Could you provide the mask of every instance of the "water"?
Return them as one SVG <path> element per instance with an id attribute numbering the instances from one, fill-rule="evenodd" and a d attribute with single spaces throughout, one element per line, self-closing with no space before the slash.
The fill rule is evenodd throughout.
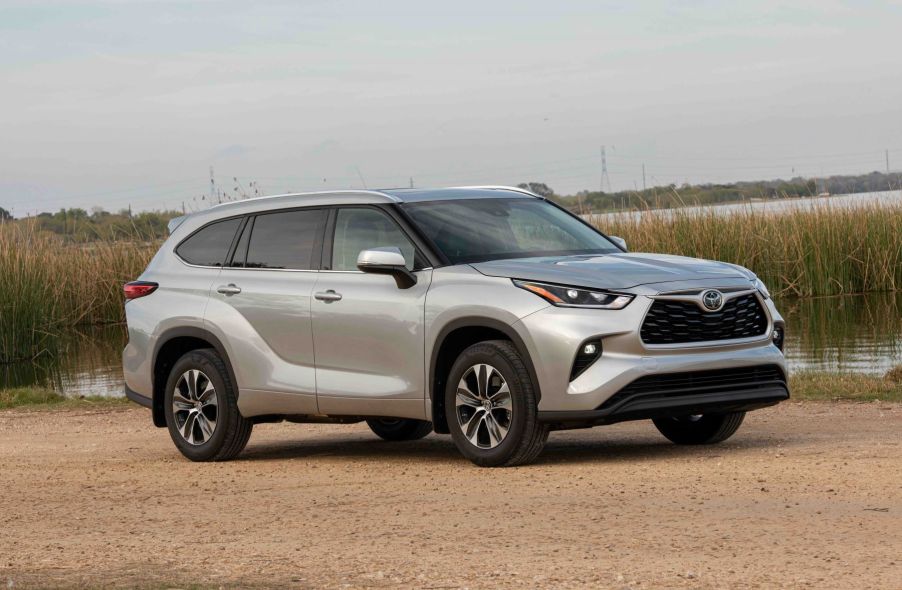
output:
<path id="1" fill-rule="evenodd" d="M 896 190 L 822 197 L 794 198 L 748 201 L 716 205 L 689 206 L 671 209 L 634 210 L 621 212 L 588 214 L 581 216 L 586 220 L 602 223 L 608 218 L 626 216 L 637 218 L 649 213 L 667 216 L 677 211 L 681 214 L 697 215 L 712 212 L 722 215 L 728 215 L 740 212 L 753 212 L 777 213 L 794 210 L 804 210 L 822 207 L 849 208 L 868 206 L 902 206 L 902 190 Z"/>
<path id="2" fill-rule="evenodd" d="M 791 370 L 849 371 L 881 375 L 893 366 L 902 364 L 902 293 L 878 293 L 865 295 L 796 299 L 781 299 L 776 303 L 787 321 L 786 354 Z M 49 358 L 35 363 L 19 363 L 0 366 L 0 388 L 35 385 L 48 386 L 70 397 L 89 396 L 122 396 L 124 386 L 121 369 L 121 352 L 128 337 L 123 325 L 73 330 L 61 340 L 66 353 L 55 360 Z"/>
<path id="3" fill-rule="evenodd" d="M 787 322 L 786 354 L 791 369 L 806 369 L 828 371 L 848 371 L 882 375 L 893 366 L 902 365 L 902 292 L 846 296 L 794 299 L 783 298 L 777 301 L 778 308 Z"/>
<path id="4" fill-rule="evenodd" d="M 127 341 L 127 332 L 123 325 L 85 327 L 71 330 L 60 340 L 60 348 L 63 352 L 54 358 L 47 357 L 38 359 L 34 362 L 23 362 L 8 364 L 0 364 L 0 388 L 35 386 L 49 387 L 69 397 L 92 396 L 119 397 L 124 395 L 124 385 L 121 366 L 121 353 Z"/>

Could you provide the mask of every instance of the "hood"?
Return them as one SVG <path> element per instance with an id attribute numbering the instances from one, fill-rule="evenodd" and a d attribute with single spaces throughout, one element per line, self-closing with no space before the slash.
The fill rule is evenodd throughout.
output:
<path id="1" fill-rule="evenodd" d="M 627 289 L 646 284 L 711 279 L 731 280 L 742 279 L 748 280 L 755 277 L 751 272 L 741 267 L 726 263 L 670 255 L 629 253 L 616 254 L 508 259 L 476 263 L 471 265 L 483 275 L 603 289 Z"/>

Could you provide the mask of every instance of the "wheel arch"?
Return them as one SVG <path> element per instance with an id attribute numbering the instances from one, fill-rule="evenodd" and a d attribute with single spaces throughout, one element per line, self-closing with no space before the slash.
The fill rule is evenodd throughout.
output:
<path id="1" fill-rule="evenodd" d="M 207 330 L 195 327 L 180 327 L 170 329 L 162 333 L 157 339 L 154 349 L 152 363 L 152 413 L 154 425 L 158 427 L 166 427 L 164 408 L 165 386 L 173 365 L 185 354 L 193 350 L 204 349 L 214 349 L 221 357 L 228 371 L 230 379 L 237 392 L 238 387 L 236 377 L 228 355 L 221 341 L 214 334 Z"/>
<path id="2" fill-rule="evenodd" d="M 439 332 L 435 339 L 430 359 L 428 381 L 429 402 L 431 406 L 431 416 L 435 432 L 446 434 L 450 432 L 445 415 L 444 389 L 448 375 L 453 364 L 461 352 L 471 345 L 488 340 L 506 340 L 511 342 L 524 361 L 535 389 L 537 403 L 541 398 L 540 384 L 528 349 L 522 338 L 512 326 L 499 320 L 485 317 L 474 316 L 455 319 L 446 324 Z"/>

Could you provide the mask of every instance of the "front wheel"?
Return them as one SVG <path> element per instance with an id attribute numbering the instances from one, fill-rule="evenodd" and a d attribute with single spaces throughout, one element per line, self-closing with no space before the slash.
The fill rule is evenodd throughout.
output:
<path id="1" fill-rule="evenodd" d="M 722 442 L 734 434 L 742 423 L 746 412 L 734 412 L 736 413 L 695 415 L 674 417 L 657 418 L 652 421 L 659 431 L 667 438 L 676 444 L 689 445 L 712 444 Z"/>
<path id="2" fill-rule="evenodd" d="M 421 439 L 431 433 L 433 429 L 432 422 L 419 420 L 398 418 L 370 418 L 365 421 L 373 432 L 381 438 L 388 441 L 408 441 Z"/>
<path id="3" fill-rule="evenodd" d="M 520 465 L 533 461 L 543 448 L 548 436 L 548 427 L 537 420 L 537 403 L 535 387 L 523 360 L 510 341 L 495 340 L 482 342 L 471 346 L 462 352 L 451 368 L 445 392 L 445 410 L 453 441 L 461 453 L 477 465 L 487 467 Z"/>

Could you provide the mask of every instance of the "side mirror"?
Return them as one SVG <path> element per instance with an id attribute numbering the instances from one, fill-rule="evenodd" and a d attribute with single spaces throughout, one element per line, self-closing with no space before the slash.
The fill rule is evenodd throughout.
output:
<path id="1" fill-rule="evenodd" d="M 363 250 L 359 253 L 357 261 L 357 268 L 365 273 L 393 275 L 398 288 L 404 289 L 409 288 L 416 284 L 418 278 L 407 268 L 403 255 L 398 247 L 384 247 Z"/>
<path id="2" fill-rule="evenodd" d="M 628 251 L 627 244 L 623 238 L 615 236 L 609 236 L 609 239 L 622 249 L 624 252 Z"/>

